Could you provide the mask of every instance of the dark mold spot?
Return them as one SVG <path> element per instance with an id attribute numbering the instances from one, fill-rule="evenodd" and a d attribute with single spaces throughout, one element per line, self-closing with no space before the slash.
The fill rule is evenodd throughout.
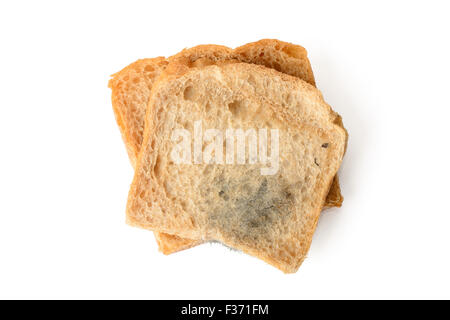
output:
<path id="1" fill-rule="evenodd" d="M 319 165 L 319 163 L 318 163 L 316 158 L 314 158 L 314 162 L 318 167 Z"/>
<path id="2" fill-rule="evenodd" d="M 294 202 L 294 191 L 301 189 L 296 185 L 289 185 L 281 178 L 277 176 L 266 177 L 259 175 L 259 169 L 245 173 L 240 179 L 224 179 L 223 176 L 218 176 L 211 185 L 216 191 L 220 198 L 227 202 L 215 201 L 209 211 L 209 223 L 211 227 L 216 228 L 222 233 L 241 241 L 263 239 L 269 235 L 274 225 L 287 218 L 291 211 L 291 207 Z"/>
<path id="3" fill-rule="evenodd" d="M 219 196 L 226 201 L 230 200 L 229 199 L 229 196 L 225 193 L 226 192 L 222 190 L 219 192 Z"/>

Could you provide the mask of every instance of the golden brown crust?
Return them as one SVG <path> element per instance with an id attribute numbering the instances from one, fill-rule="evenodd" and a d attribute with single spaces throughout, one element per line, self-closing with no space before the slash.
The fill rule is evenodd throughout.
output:
<path id="1" fill-rule="evenodd" d="M 344 199 L 341 193 L 338 175 L 336 175 L 333 179 L 333 180 L 326 198 L 324 208 L 339 207 L 341 207 L 342 203 Z"/>
<path id="2" fill-rule="evenodd" d="M 191 48 L 185 49 L 175 55 L 168 58 L 169 62 L 175 62 L 173 63 L 183 64 L 189 67 L 195 67 L 194 63 L 198 60 L 205 59 L 215 62 L 227 59 L 233 59 L 233 50 L 225 46 L 217 45 L 209 45 L 199 45 Z"/>
<path id="3" fill-rule="evenodd" d="M 158 245 L 159 251 L 166 255 L 167 255 L 187 249 L 188 249 L 203 243 L 203 241 L 199 240 L 193 240 L 179 237 L 179 236 L 167 234 L 168 233 L 155 233 L 155 238 Z"/>
<path id="4" fill-rule="evenodd" d="M 250 63 L 262 65 L 299 78 L 315 86 L 315 81 L 313 72 L 308 58 L 306 49 L 300 46 L 274 39 L 264 39 L 256 42 L 246 44 L 235 49 L 234 52 L 240 61 Z"/>

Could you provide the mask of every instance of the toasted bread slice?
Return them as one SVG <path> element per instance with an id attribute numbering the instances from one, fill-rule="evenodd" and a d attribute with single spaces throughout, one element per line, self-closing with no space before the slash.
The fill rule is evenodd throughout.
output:
<path id="1" fill-rule="evenodd" d="M 129 155 L 130 161 L 134 165 L 141 146 L 144 127 L 144 119 L 145 111 L 153 83 L 170 61 L 176 59 L 184 61 L 184 65 L 191 67 L 201 67 L 229 59 L 234 59 L 244 62 L 260 64 L 297 77 L 315 86 L 314 76 L 304 47 L 276 40 L 265 39 L 236 48 L 234 51 L 224 46 L 200 46 L 185 50 L 167 60 L 163 57 L 139 60 L 113 75 L 109 85 L 112 90 L 112 99 L 113 107 L 119 127 Z M 201 243 L 201 241 L 184 239 L 174 235 L 157 234 L 155 234 L 161 252 L 168 254 L 188 248 Z M 337 176 L 336 176 L 326 199 L 325 207 L 341 206 L 343 199 L 341 194 Z"/>
<path id="2" fill-rule="evenodd" d="M 337 117 L 315 87 L 297 78 L 260 66 L 244 63 L 219 64 L 198 68 L 187 68 L 181 63 L 165 70 L 153 87 L 146 117 L 144 137 L 127 203 L 127 222 L 132 225 L 155 231 L 179 235 L 186 238 L 220 242 L 264 260 L 285 272 L 295 272 L 303 261 L 309 248 L 316 224 L 334 177 L 342 161 L 347 137 L 345 130 L 335 123 Z M 206 129 L 213 128 L 222 132 L 230 128 L 279 130 L 279 169 L 272 175 L 263 175 L 261 169 L 265 164 L 256 163 L 241 165 L 208 164 L 204 162 L 179 164 L 174 161 L 173 152 L 178 142 L 170 138 L 176 130 L 192 131 L 197 120 Z M 224 143 L 219 143 L 213 154 L 219 154 Z"/>

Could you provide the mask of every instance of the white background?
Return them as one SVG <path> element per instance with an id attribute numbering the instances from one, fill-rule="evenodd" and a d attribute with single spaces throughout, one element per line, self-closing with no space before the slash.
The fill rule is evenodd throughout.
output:
<path id="1" fill-rule="evenodd" d="M 227 298 L 270 299 L 313 298 L 450 298 L 449 121 L 450 114 L 449 77 L 450 73 L 449 10 L 445 1 L 254 1 L 72 1 L 4 1 L 0 6 L 0 153 L 0 298 Z M 262 38 L 274 38 L 299 44 L 307 48 L 319 88 L 327 101 L 342 117 L 350 135 L 348 150 L 340 174 L 345 201 L 342 208 L 327 211 L 322 215 L 307 259 L 296 274 L 286 275 L 261 261 L 218 245 L 207 244 L 167 257 L 158 252 L 152 233 L 127 226 L 124 212 L 128 190 L 133 174 L 113 115 L 107 83 L 110 75 L 139 58 L 171 55 L 186 47 L 208 43 L 234 47 Z"/>

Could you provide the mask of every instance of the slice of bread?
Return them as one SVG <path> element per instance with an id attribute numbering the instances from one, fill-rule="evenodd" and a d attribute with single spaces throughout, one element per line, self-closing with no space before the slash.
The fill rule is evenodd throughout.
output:
<path id="1" fill-rule="evenodd" d="M 334 177 L 341 163 L 345 148 L 347 135 L 344 129 L 336 123 L 337 116 L 324 101 L 319 91 L 313 86 L 297 78 L 260 66 L 244 63 L 231 63 L 212 65 L 199 68 L 188 68 L 181 62 L 176 62 L 162 73 L 153 87 L 146 117 L 144 137 L 127 203 L 127 222 L 132 225 L 155 231 L 179 235 L 187 238 L 218 241 L 264 260 L 285 272 L 295 272 L 303 261 L 309 248 L 316 224 Z M 178 142 L 171 139 L 175 129 L 192 131 L 196 121 L 200 121 L 204 130 L 212 128 L 223 131 L 229 128 L 279 129 L 279 168 L 274 175 L 261 175 L 260 170 L 264 165 L 259 163 L 240 165 L 209 164 L 203 162 L 196 164 L 176 164 L 172 154 Z M 222 141 L 215 151 L 218 155 L 223 145 Z"/>
<path id="2" fill-rule="evenodd" d="M 257 42 L 247 44 L 232 50 L 223 46 L 204 45 L 184 50 L 178 54 L 167 59 L 160 57 L 152 59 L 145 59 L 139 60 L 113 75 L 109 85 L 112 90 L 112 99 L 113 107 L 119 127 L 129 155 L 130 161 L 134 165 L 141 146 L 144 127 L 144 116 L 153 83 L 170 61 L 178 60 L 177 66 L 182 62 L 185 67 L 198 68 L 229 59 L 233 59 L 245 62 L 263 65 L 300 78 L 315 86 L 314 76 L 304 47 L 276 40 L 265 39 Z M 160 234 L 155 234 L 161 252 L 168 254 L 188 248 L 201 243 L 200 241 L 183 239 L 177 236 Z M 327 196 L 325 207 L 341 206 L 343 199 L 341 194 L 337 174 Z"/>
<path id="3" fill-rule="evenodd" d="M 114 113 L 131 162 L 134 168 L 139 151 L 141 147 L 143 135 L 145 114 L 153 83 L 166 67 L 169 62 L 163 57 L 148 59 L 142 59 L 135 62 L 118 72 L 112 75 L 108 85 L 112 90 L 112 104 Z"/>

